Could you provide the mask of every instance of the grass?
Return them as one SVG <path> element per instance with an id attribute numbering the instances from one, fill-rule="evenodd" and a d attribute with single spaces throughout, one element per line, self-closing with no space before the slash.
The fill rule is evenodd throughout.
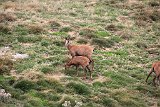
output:
<path id="1" fill-rule="evenodd" d="M 3 102 L 1 106 L 8 107 L 16 106 L 33 107 L 61 107 L 66 101 L 70 101 L 72 107 L 76 106 L 76 101 L 82 102 L 82 107 L 149 107 L 154 105 L 158 107 L 160 103 L 159 99 L 160 93 L 159 87 L 154 87 L 152 83 L 153 76 L 149 77 L 148 84 L 144 82 L 153 62 L 159 60 L 160 49 L 159 40 L 160 23 L 159 16 L 159 2 L 154 0 L 146 1 L 137 1 L 122 0 L 112 1 L 114 0 L 86 1 L 81 0 L 76 1 L 62 0 L 63 1 L 51 0 L 38 0 L 31 2 L 31 0 L 24 1 L 20 0 L 16 0 L 13 2 L 2 0 L 0 3 L 0 9 L 5 11 L 0 13 L 0 73 L 0 88 L 4 88 L 7 92 L 11 93 L 12 97 L 10 102 Z M 77 77 L 75 67 L 65 70 L 64 66 L 69 56 L 67 48 L 64 45 L 64 39 L 69 36 L 72 38 L 71 43 L 74 44 L 88 44 L 94 46 L 93 58 L 95 62 L 95 69 L 93 72 L 93 81 L 85 80 L 87 81 L 81 79 L 84 72 L 80 67 L 78 70 L 79 75 Z M 13 56 L 16 53 L 21 53 L 28 54 L 30 58 L 15 60 L 13 58 L 5 59 L 5 61 L 1 55 L 4 53 L 12 53 Z M 7 51 L 3 50 L 4 46 L 9 46 L 11 50 Z"/>

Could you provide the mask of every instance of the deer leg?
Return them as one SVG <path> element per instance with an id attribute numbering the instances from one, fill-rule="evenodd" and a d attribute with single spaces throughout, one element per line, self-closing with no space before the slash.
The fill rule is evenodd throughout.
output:
<path id="1" fill-rule="evenodd" d="M 146 79 L 146 83 L 149 77 L 153 71 L 153 68 L 152 68 L 149 73 Z"/>
<path id="2" fill-rule="evenodd" d="M 84 76 L 83 78 L 85 81 L 86 77 L 87 69 L 85 68 L 83 68 L 84 72 Z"/>
<path id="3" fill-rule="evenodd" d="M 160 73 L 157 77 L 157 82 L 159 86 L 160 84 Z"/>
<path id="4" fill-rule="evenodd" d="M 78 75 L 78 66 L 76 66 L 76 73 L 77 71 L 76 78 Z"/>
<path id="5" fill-rule="evenodd" d="M 157 79 L 156 75 L 153 79 L 153 85 L 156 86 L 156 77 Z"/>
<path id="6" fill-rule="evenodd" d="M 89 67 L 88 65 L 87 68 L 89 70 L 90 74 L 90 80 L 92 80 L 92 72 Z"/>
<path id="7" fill-rule="evenodd" d="M 90 61 L 89 65 L 91 62 L 92 66 L 92 72 L 94 69 L 94 61 L 89 55 L 88 58 Z"/>

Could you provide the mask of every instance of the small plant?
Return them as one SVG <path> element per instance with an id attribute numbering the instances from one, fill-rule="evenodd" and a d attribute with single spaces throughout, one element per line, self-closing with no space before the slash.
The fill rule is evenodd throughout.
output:
<path id="1" fill-rule="evenodd" d="M 46 46 L 46 47 L 50 44 L 49 41 L 43 39 L 41 42 L 41 46 Z"/>

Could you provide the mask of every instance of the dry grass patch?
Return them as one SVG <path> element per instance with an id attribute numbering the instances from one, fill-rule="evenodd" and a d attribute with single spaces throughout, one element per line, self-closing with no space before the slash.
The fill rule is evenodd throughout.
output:
<path id="1" fill-rule="evenodd" d="M 12 58 L 11 54 L 6 52 L 7 53 L 3 53 L 3 50 L 0 50 L 0 74 L 9 74 L 11 69 L 13 68 L 13 60 L 10 58 Z"/>
<path id="2" fill-rule="evenodd" d="M 0 15 L 0 22 L 11 21 L 15 21 L 17 17 L 16 16 L 15 14 L 11 13 L 1 12 Z"/>
<path id="3" fill-rule="evenodd" d="M 26 10 L 28 10 L 40 12 L 41 11 L 41 7 L 39 2 L 33 2 L 26 5 Z"/>
<path id="4" fill-rule="evenodd" d="M 0 31 L 1 33 L 5 33 L 5 34 L 10 32 L 11 30 L 12 32 L 12 27 L 10 26 L 8 26 L 4 24 L 0 24 Z"/>
<path id="5" fill-rule="evenodd" d="M 27 27 L 29 31 L 29 33 L 38 34 L 46 32 L 45 31 L 44 27 L 38 24 L 31 24 L 27 25 Z"/>
<path id="6" fill-rule="evenodd" d="M 148 22 L 151 23 L 154 21 L 160 21 L 160 11 L 158 9 L 154 8 L 146 7 L 148 8 L 142 8 L 141 10 L 141 8 L 137 10 L 137 11 L 133 17 L 136 19 L 136 25 L 143 26 L 145 26 Z"/>
<path id="7" fill-rule="evenodd" d="M 18 5 L 17 6 L 16 2 L 10 1 L 8 1 L 4 3 L 3 6 L 4 9 L 17 9 Z"/>

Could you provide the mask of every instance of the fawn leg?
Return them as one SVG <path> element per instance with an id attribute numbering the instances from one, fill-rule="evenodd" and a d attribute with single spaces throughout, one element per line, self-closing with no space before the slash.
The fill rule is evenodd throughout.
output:
<path id="1" fill-rule="evenodd" d="M 90 74 L 90 80 L 92 80 L 92 72 L 89 67 L 88 65 L 87 68 L 89 70 Z"/>

